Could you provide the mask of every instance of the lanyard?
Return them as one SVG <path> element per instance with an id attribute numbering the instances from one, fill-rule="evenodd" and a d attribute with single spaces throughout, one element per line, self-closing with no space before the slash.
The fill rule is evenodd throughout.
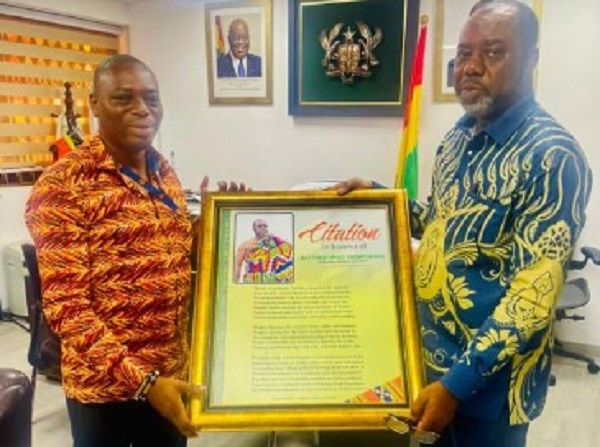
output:
<path id="1" fill-rule="evenodd" d="M 125 175 L 131 179 L 146 190 L 150 195 L 160 200 L 173 211 L 176 212 L 178 208 L 177 204 L 173 200 L 173 199 L 166 194 L 162 188 L 154 186 L 149 182 L 143 179 L 129 167 L 124 166 L 120 168 L 120 172 Z"/>

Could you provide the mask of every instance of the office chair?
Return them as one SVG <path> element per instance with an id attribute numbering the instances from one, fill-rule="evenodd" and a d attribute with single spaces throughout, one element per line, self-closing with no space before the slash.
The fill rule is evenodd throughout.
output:
<path id="1" fill-rule="evenodd" d="M 568 319 L 576 321 L 583 320 L 584 316 L 569 314 L 566 312 L 582 307 L 588 303 L 590 299 L 590 293 L 588 283 L 585 278 L 576 278 L 565 283 L 563 289 L 560 300 L 558 302 L 555 316 L 557 321 Z M 581 361 L 587 363 L 587 369 L 590 374 L 598 374 L 600 367 L 593 358 L 565 349 L 563 344 L 560 340 L 555 338 L 553 352 L 556 355 Z M 590 260 L 596 265 L 600 265 L 600 250 L 593 247 L 581 247 L 581 253 L 585 257 L 581 260 L 571 260 L 569 263 L 569 270 L 582 270 Z"/>
<path id="2" fill-rule="evenodd" d="M 30 329 L 30 343 L 28 353 L 28 361 L 32 367 L 31 381 L 33 390 L 35 394 L 36 379 L 38 371 L 50 380 L 61 382 L 60 367 L 60 341 L 48 326 L 42 311 L 42 299 L 41 284 L 35 248 L 33 244 L 25 243 L 21 247 L 29 275 L 26 279 L 26 296 Z"/>
<path id="3" fill-rule="evenodd" d="M 7 447 L 31 447 L 32 409 L 32 405 L 33 393 L 31 384 L 26 375 L 17 370 L 5 368 L 0 368 L 0 446 Z"/>

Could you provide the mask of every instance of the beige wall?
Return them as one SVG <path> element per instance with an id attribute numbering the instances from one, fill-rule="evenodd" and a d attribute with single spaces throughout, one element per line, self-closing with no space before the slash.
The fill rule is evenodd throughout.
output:
<path id="1" fill-rule="evenodd" d="M 163 94 L 166 115 L 159 140 L 166 154 L 173 152 L 175 164 L 186 186 L 194 187 L 205 172 L 215 179 L 238 179 L 246 181 L 258 189 L 284 189 L 301 182 L 318 179 L 343 179 L 357 174 L 389 184 L 393 182 L 401 120 L 390 118 L 293 118 L 287 115 L 288 14 L 286 1 L 275 0 L 273 9 L 274 87 L 274 105 L 270 107 L 208 107 L 205 49 L 204 16 L 202 5 L 191 1 L 133 4 L 131 10 L 131 51 L 145 60 L 156 70 Z M 583 145 L 595 173 L 600 173 L 600 156 L 594 149 L 600 145 L 599 89 L 593 87 L 600 76 L 600 62 L 595 49 L 596 42 L 600 41 L 600 27 L 596 25 L 600 14 L 600 3 L 596 0 L 579 0 L 576 6 L 563 0 L 544 0 L 542 28 L 542 56 L 539 70 L 538 95 L 541 103 L 573 132 Z M 421 176 L 421 196 L 428 194 L 432 160 L 438 141 L 461 114 L 461 107 L 455 104 L 436 104 L 432 103 L 431 68 L 434 30 L 430 28 L 420 140 Z M 561 323 L 559 330 L 568 340 L 600 345 L 600 269 L 585 271 L 596 297 L 584 312 L 588 321 Z M 600 217 L 593 204 L 598 203 L 600 193 L 596 187 L 589 210 L 589 223 L 581 242 L 600 246 L 600 234 L 594 231 L 594 223 Z M 433 0 L 422 0 L 422 13 L 433 16 Z"/>

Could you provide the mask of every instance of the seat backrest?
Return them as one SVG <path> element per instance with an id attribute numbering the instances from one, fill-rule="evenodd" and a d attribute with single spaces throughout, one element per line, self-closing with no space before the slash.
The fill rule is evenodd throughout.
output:
<path id="1" fill-rule="evenodd" d="M 26 265 L 29 275 L 26 285 L 26 295 L 30 328 L 30 343 L 28 355 L 28 360 L 31 365 L 42 372 L 47 371 L 51 371 L 53 378 L 60 379 L 60 360 L 61 354 L 60 341 L 54 332 L 53 333 L 47 323 L 42 310 L 42 295 L 41 282 L 34 244 L 22 244 L 22 249 Z"/>
<path id="2" fill-rule="evenodd" d="M 0 446 L 5 447 L 31 447 L 32 410 L 33 392 L 31 384 L 26 375 L 19 371 L 11 369 L 0 368 Z"/>
<path id="3" fill-rule="evenodd" d="M 575 309 L 587 305 L 590 300 L 590 292 L 588 283 L 585 278 L 579 277 L 565 282 L 561 295 L 557 304 L 557 319 L 570 318 L 564 311 Z M 600 250 L 594 247 L 583 246 L 580 250 L 583 259 L 577 259 L 577 255 L 568 262 L 568 271 L 580 270 L 584 269 L 590 260 L 596 265 L 600 265 Z M 576 316 L 574 319 L 583 319 L 583 317 Z"/>
<path id="4" fill-rule="evenodd" d="M 560 299 L 557 305 L 557 309 L 569 310 L 585 306 L 590 301 L 590 293 L 588 283 L 585 278 L 577 278 L 566 282 L 563 287 Z"/>

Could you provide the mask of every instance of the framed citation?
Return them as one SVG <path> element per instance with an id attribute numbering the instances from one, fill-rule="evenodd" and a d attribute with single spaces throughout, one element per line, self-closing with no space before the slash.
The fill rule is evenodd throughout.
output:
<path id="1" fill-rule="evenodd" d="M 191 363 L 191 382 L 206 387 L 205 395 L 190 402 L 191 420 L 206 430 L 254 430 L 373 429 L 386 427 L 385 419 L 390 413 L 408 417 L 410 406 L 424 383 L 417 318 L 412 289 L 411 256 L 407 204 L 404 192 L 397 190 L 367 190 L 340 197 L 334 192 L 257 192 L 241 194 L 217 193 L 209 195 L 203 206 L 200 252 L 200 266 L 196 290 Z"/>

